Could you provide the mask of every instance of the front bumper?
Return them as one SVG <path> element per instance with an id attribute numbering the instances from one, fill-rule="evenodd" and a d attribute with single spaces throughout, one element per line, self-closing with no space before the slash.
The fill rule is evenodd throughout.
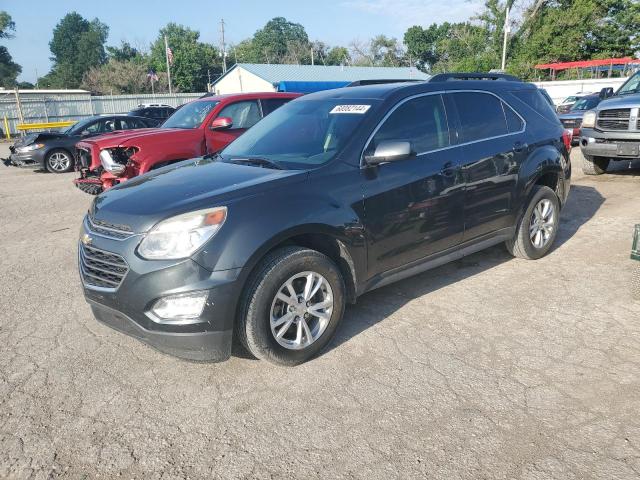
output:
<path id="1" fill-rule="evenodd" d="M 92 285 L 83 274 L 81 268 L 80 277 L 83 285 L 85 298 L 90 305 L 96 318 L 101 322 L 121 332 L 134 337 L 163 352 L 185 359 L 201 361 L 223 361 L 230 357 L 234 319 L 240 291 L 239 279 L 240 269 L 212 272 L 190 259 L 175 261 L 151 261 L 140 258 L 135 251 L 142 237 L 138 234 L 124 239 L 109 238 L 94 232 L 85 218 L 82 231 L 84 241 L 89 235 L 91 248 L 120 255 L 127 263 L 128 271 L 117 288 L 99 288 Z M 207 302 L 197 323 L 179 324 L 158 323 L 149 313 L 156 301 L 163 296 L 202 290 L 208 291 Z"/>
<path id="2" fill-rule="evenodd" d="M 45 168 L 43 152 L 36 150 L 31 152 L 21 153 L 15 152 L 10 154 L 8 158 L 2 160 L 6 166 L 14 166 L 24 168 Z"/>
<path id="3" fill-rule="evenodd" d="M 619 145 L 624 144 L 635 143 L 640 144 L 640 132 L 629 132 L 625 131 L 605 132 L 589 128 L 581 128 L 580 146 L 582 153 L 586 155 L 604 157 L 610 158 L 616 160 L 631 160 L 640 158 L 640 155 L 623 155 L 619 154 Z"/>

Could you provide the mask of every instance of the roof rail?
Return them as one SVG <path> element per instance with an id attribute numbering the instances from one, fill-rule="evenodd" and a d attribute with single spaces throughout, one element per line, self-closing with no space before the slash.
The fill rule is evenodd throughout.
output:
<path id="1" fill-rule="evenodd" d="M 350 83 L 345 87 L 363 86 L 370 85 L 374 85 L 392 83 L 408 82 L 412 82 L 425 81 L 418 79 L 365 79 L 361 80 L 357 80 Z"/>
<path id="2" fill-rule="evenodd" d="M 520 82 L 523 80 L 511 75 L 499 73 L 490 73 L 472 72 L 470 73 L 447 73 L 435 75 L 429 79 L 429 82 L 439 82 L 461 80 L 496 80 Z"/>

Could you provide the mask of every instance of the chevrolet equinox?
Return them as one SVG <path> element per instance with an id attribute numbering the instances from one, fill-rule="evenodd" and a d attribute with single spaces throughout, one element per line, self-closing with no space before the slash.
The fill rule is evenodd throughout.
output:
<path id="1" fill-rule="evenodd" d="M 296 365 L 316 355 L 334 336 L 347 303 L 353 303 L 361 294 L 502 242 L 515 257 L 538 259 L 548 252 L 558 232 L 560 211 L 568 196 L 571 172 L 569 154 L 571 138 L 536 87 L 502 74 L 443 74 L 427 81 L 350 87 L 306 95 L 276 110 L 219 153 L 155 170 L 117 186 L 95 198 L 83 222 L 79 245 L 79 267 L 85 295 L 97 320 L 171 354 L 187 359 L 218 361 L 229 358 L 234 335 L 253 356 L 279 364 Z"/>

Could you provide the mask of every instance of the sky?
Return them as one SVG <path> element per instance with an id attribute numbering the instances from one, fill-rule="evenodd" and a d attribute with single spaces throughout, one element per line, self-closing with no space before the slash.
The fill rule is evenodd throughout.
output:
<path id="1" fill-rule="evenodd" d="M 200 32 L 202 41 L 218 45 L 220 41 L 220 19 L 224 17 L 226 43 L 236 43 L 251 36 L 273 17 L 280 16 L 304 26 L 311 40 L 321 40 L 330 45 L 347 45 L 354 40 L 364 41 L 380 33 L 401 39 L 409 26 L 466 20 L 480 9 L 481 0 L 353 0 L 323 0 L 319 1 L 301 0 L 154 0 L 0 0 L 0 10 L 6 10 L 16 23 L 15 38 L 2 41 L 16 62 L 24 68 L 18 80 L 35 82 L 36 77 L 46 74 L 51 66 L 48 43 L 51 39 L 53 28 L 66 13 L 76 11 L 88 19 L 98 18 L 110 28 L 107 45 L 119 45 L 123 39 L 135 46 L 148 46 L 157 36 L 159 29 L 170 22 L 180 23 Z"/>

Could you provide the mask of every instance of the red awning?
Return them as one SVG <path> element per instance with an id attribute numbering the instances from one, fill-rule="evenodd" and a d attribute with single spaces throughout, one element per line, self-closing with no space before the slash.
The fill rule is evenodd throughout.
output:
<path id="1" fill-rule="evenodd" d="M 633 64 L 635 63 L 640 64 L 640 60 L 628 57 L 623 58 L 617 58 L 590 60 L 583 61 L 565 62 L 542 64 L 535 65 L 535 69 L 549 69 L 557 71 L 574 68 L 585 68 L 601 66 Z"/>

